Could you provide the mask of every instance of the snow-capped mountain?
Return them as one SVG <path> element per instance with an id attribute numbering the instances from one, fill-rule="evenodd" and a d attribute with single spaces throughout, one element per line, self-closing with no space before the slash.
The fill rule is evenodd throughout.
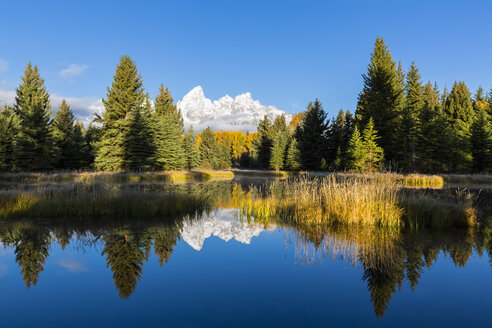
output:
<path id="1" fill-rule="evenodd" d="M 213 235 L 225 241 L 228 241 L 232 239 L 244 244 L 251 244 L 251 239 L 255 236 L 259 236 L 261 232 L 267 230 L 262 226 L 255 224 L 249 224 L 246 222 L 242 222 L 233 214 L 238 211 L 234 209 L 224 209 L 198 220 L 190 221 L 184 221 L 181 233 L 181 238 L 194 249 L 198 251 L 202 249 L 205 240 Z M 271 225 L 268 230 L 270 231 L 275 229 L 275 225 Z"/>
<path id="2" fill-rule="evenodd" d="M 186 127 L 192 125 L 197 132 L 209 127 L 214 130 L 219 130 L 251 132 L 255 131 L 260 120 L 266 115 L 272 122 L 277 116 L 285 114 L 287 124 L 291 121 L 292 115 L 273 106 L 262 106 L 258 100 L 254 100 L 249 92 L 239 95 L 234 98 L 227 95 L 217 100 L 213 101 L 205 97 L 203 90 L 201 86 L 197 86 L 184 96 L 182 100 L 177 102 L 177 106 L 181 111 Z"/>

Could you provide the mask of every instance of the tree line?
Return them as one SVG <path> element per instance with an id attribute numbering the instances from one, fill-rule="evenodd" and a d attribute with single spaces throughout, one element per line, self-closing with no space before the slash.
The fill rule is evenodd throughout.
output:
<path id="1" fill-rule="evenodd" d="M 185 131 L 183 119 L 168 89 L 161 85 L 155 99 L 150 99 L 134 61 L 128 56 L 122 56 L 103 102 L 105 111 L 87 127 L 76 121 L 69 104 L 64 99 L 53 116 L 49 94 L 39 73 L 38 67 L 29 63 L 26 67 L 12 107 L 6 105 L 0 112 L 0 171 L 36 171 L 78 169 L 92 169 L 109 171 L 128 170 L 187 170 L 197 168 L 223 169 L 233 167 L 284 170 L 345 170 L 369 172 L 383 169 L 402 172 L 490 172 L 492 168 L 492 91 L 488 94 L 480 87 L 473 96 L 464 82 L 455 82 L 451 90 L 440 91 L 436 83 L 424 83 L 415 64 L 411 65 L 407 73 L 392 57 L 383 39 L 377 37 L 355 112 L 341 110 L 335 118 L 328 119 L 319 99 L 309 103 L 305 111 L 293 116 L 292 122 L 286 122 L 285 116 L 278 116 L 272 121 L 266 116 L 259 122 L 256 133 L 205 130 L 196 134 L 192 127 Z"/>

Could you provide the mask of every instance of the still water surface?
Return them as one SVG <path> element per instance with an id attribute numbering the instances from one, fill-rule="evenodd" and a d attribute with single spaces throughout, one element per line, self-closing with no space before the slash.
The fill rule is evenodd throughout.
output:
<path id="1" fill-rule="evenodd" d="M 153 220 L 96 220 L 85 222 L 39 220 L 3 223 L 0 230 L 0 313 L 2 327 L 106 327 L 110 326 L 125 327 L 241 327 L 280 326 L 284 327 L 369 326 L 428 327 L 432 326 L 461 327 L 489 326 L 492 318 L 492 265 L 490 241 L 464 231 L 424 232 L 381 236 L 377 231 L 361 229 L 357 231 L 341 229 L 323 231 L 322 235 L 314 235 L 280 223 L 258 224 L 252 221 L 241 220 L 233 208 L 221 208 L 197 217 Z"/>

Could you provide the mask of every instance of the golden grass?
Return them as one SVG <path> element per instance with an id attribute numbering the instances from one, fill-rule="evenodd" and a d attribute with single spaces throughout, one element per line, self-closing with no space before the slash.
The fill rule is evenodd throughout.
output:
<path id="1" fill-rule="evenodd" d="M 285 182 L 279 181 L 273 182 L 267 189 L 245 197 L 240 207 L 242 215 L 265 221 L 279 219 L 283 221 L 301 224 L 306 227 L 330 224 L 355 225 L 369 225 L 394 229 L 406 227 L 411 229 L 427 227 L 442 229 L 453 227 L 466 227 L 475 226 L 479 223 L 476 211 L 473 206 L 472 198 L 473 194 L 467 191 L 451 200 L 435 198 L 423 193 L 406 192 L 402 183 L 395 180 L 386 180 L 375 178 L 345 176 L 331 175 L 323 178 L 296 177 Z"/>
<path id="2" fill-rule="evenodd" d="M 443 187 L 445 182 L 443 176 L 431 175 L 411 174 L 407 175 L 392 173 L 335 173 L 331 174 L 341 179 L 345 178 L 364 179 L 371 181 L 375 181 L 379 183 L 394 184 L 401 185 L 405 187 L 416 188 L 439 188 Z"/>
<path id="3" fill-rule="evenodd" d="M 398 227 L 401 223 L 402 209 L 398 207 L 397 186 L 363 179 L 346 178 L 340 181 L 335 175 L 323 178 L 315 178 L 311 179 L 303 177 L 291 179 L 286 183 L 281 185 L 277 182 L 272 183 L 266 191 L 267 197 L 251 198 L 242 206 L 243 212 L 246 216 L 253 216 L 260 219 L 277 218 L 283 220 L 300 222 L 307 224 L 341 223 L 346 224 L 368 224 L 387 227 Z"/>
<path id="4" fill-rule="evenodd" d="M 187 215 L 199 215 L 203 212 L 211 209 L 210 202 L 207 198 L 180 193 L 147 191 L 143 190 L 123 190 L 111 186 L 76 184 L 57 189 L 48 187 L 35 189 L 35 191 L 5 192 L 0 195 L 0 218 L 5 219 L 68 218 L 92 218 L 105 217 L 118 218 L 179 217 Z"/>

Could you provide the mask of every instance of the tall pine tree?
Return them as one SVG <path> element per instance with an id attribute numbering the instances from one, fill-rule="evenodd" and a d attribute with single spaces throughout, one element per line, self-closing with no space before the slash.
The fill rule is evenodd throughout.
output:
<path id="1" fill-rule="evenodd" d="M 418 122 L 417 122 L 424 103 L 423 98 L 423 88 L 420 75 L 417 68 L 413 62 L 408 73 L 405 86 L 405 104 L 400 119 L 398 130 L 396 135 L 397 137 L 396 141 L 399 146 L 397 150 L 397 157 L 399 168 L 406 172 L 415 170 L 416 160 L 417 128 Z"/>
<path id="2" fill-rule="evenodd" d="M 155 131 L 157 151 L 157 162 L 162 169 L 169 170 L 175 170 L 185 168 L 185 158 L 182 135 L 184 131 L 183 124 L 183 120 L 180 111 L 178 111 L 170 92 L 161 85 L 158 95 L 156 96 L 155 103 L 156 127 Z"/>
<path id="3" fill-rule="evenodd" d="M 380 143 L 387 155 L 387 160 L 391 161 L 395 160 L 398 146 L 394 143 L 400 113 L 403 106 L 403 75 L 402 70 L 397 68 L 383 39 L 378 37 L 375 43 L 367 73 L 363 75 L 364 85 L 362 92 L 360 93 L 356 112 L 356 118 L 361 126 L 366 126 L 371 116 L 374 120 L 374 125 L 381 137 Z"/>
<path id="4" fill-rule="evenodd" d="M 107 97 L 103 101 L 105 109 L 102 117 L 97 117 L 97 121 L 102 122 L 101 139 L 97 146 L 97 153 L 95 159 L 95 165 L 97 169 L 106 170 L 118 170 L 124 168 L 125 145 L 125 141 L 129 126 L 127 121 L 131 111 L 141 107 L 144 103 L 145 99 L 142 78 L 138 72 L 136 65 L 130 57 L 126 55 L 120 58 L 119 64 L 117 65 L 112 84 L 107 90 Z"/>
<path id="5" fill-rule="evenodd" d="M 491 171 L 492 165 L 492 128 L 486 113 L 485 110 L 481 110 L 477 115 L 478 116 L 471 128 L 471 140 L 472 166 L 473 172 L 484 172 Z"/>
<path id="6" fill-rule="evenodd" d="M 444 112 L 455 133 L 457 136 L 456 142 L 450 150 L 455 155 L 451 164 L 451 171 L 465 171 L 469 169 L 472 160 L 470 139 L 471 133 L 470 129 L 475 115 L 471 98 L 471 94 L 464 82 L 455 82 L 451 91 L 444 103 Z"/>
<path id="7" fill-rule="evenodd" d="M 199 164 L 199 159 L 194 132 L 193 126 L 190 126 L 184 137 L 183 146 L 184 146 L 185 164 L 185 169 L 190 170 L 196 168 Z"/>
<path id="8" fill-rule="evenodd" d="M 78 169 L 82 167 L 85 148 L 83 137 L 83 133 L 80 129 L 80 126 L 76 125 L 74 116 L 67 102 L 63 99 L 53 118 L 52 126 L 54 146 L 54 166 L 59 169 Z"/>
<path id="9" fill-rule="evenodd" d="M 15 163 L 14 166 L 16 170 L 23 170 L 36 171 L 50 169 L 52 166 L 52 142 L 50 124 L 51 109 L 49 95 L 44 84 L 44 80 L 39 76 L 38 66 L 32 66 L 30 62 L 25 69 L 22 81 L 16 91 L 15 104 L 14 106 L 15 112 L 19 119 L 19 125 L 18 132 L 14 146 Z"/>
<path id="10" fill-rule="evenodd" d="M 265 169 L 269 167 L 270 160 L 271 154 L 271 149 L 273 142 L 274 135 L 272 125 L 270 121 L 266 115 L 259 123 L 257 130 L 257 133 L 253 142 L 253 160 L 258 167 Z"/>
<path id="11" fill-rule="evenodd" d="M 323 109 L 320 101 L 317 98 L 314 103 L 309 103 L 307 110 L 303 116 L 302 124 L 297 134 L 300 148 L 303 168 L 310 170 L 319 170 L 321 166 L 327 144 L 326 139 L 327 126 L 326 122 L 326 114 Z"/>

